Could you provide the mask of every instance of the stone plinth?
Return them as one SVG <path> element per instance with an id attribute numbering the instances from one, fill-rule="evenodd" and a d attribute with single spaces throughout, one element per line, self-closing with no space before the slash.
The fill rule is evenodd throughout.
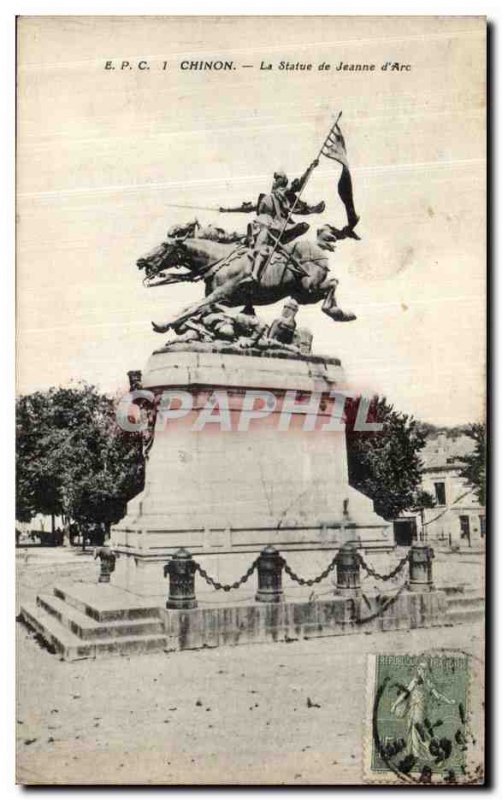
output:
<path id="1" fill-rule="evenodd" d="M 244 644 L 252 644 L 290 641 L 356 633 L 401 630 L 440 626 L 445 624 L 447 611 L 446 596 L 443 592 L 435 591 L 421 594 L 404 592 L 380 614 L 368 612 L 367 603 L 361 599 L 335 598 L 306 603 L 256 604 L 252 606 L 227 606 L 223 608 L 202 608 L 189 611 L 174 611 L 162 609 L 160 613 L 167 639 L 167 650 L 181 650 Z M 368 597 L 369 606 L 378 608 L 374 597 Z"/>
<path id="2" fill-rule="evenodd" d="M 287 598 L 278 603 L 238 603 L 231 601 L 223 607 L 202 607 L 186 610 L 165 609 L 161 599 L 154 600 L 138 597 L 109 584 L 85 583 L 57 584 L 52 591 L 38 595 L 36 603 L 24 603 L 20 610 L 21 619 L 48 644 L 50 649 L 66 660 L 238 645 L 281 642 L 357 633 L 402 630 L 438 626 L 483 618 L 483 597 L 473 598 L 458 592 L 457 606 L 462 599 L 462 611 L 457 607 L 452 612 L 446 593 L 437 590 L 421 593 L 402 591 L 391 599 L 370 593 L 363 598 L 332 597 L 323 600 L 295 602 Z"/>
<path id="3" fill-rule="evenodd" d="M 185 547 L 222 582 L 239 578 L 241 565 L 250 566 L 250 553 L 257 554 L 268 544 L 283 552 L 304 550 L 305 560 L 312 551 L 333 551 L 346 541 L 355 541 L 363 548 L 391 548 L 390 526 L 374 512 L 372 501 L 348 485 L 347 453 L 343 425 L 334 421 L 337 414 L 336 401 L 329 393 L 345 393 L 345 379 L 339 360 L 314 357 L 279 358 L 220 352 L 160 352 L 152 355 L 143 376 L 143 387 L 159 398 L 166 390 L 188 392 L 191 411 L 169 420 L 159 410 L 154 439 L 146 466 L 145 490 L 129 503 L 127 516 L 112 531 L 111 546 L 119 556 L 111 583 L 143 595 L 165 592 L 162 566 L 177 548 Z M 262 418 L 252 419 L 248 413 L 264 408 Z M 265 397 L 271 405 L 264 409 Z M 318 414 L 312 411 L 318 401 Z M 208 403 L 214 408 L 209 416 Z"/>

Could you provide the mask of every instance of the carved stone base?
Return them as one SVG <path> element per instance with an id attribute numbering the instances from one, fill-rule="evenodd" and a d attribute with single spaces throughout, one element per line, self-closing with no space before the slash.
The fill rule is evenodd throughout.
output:
<path id="1" fill-rule="evenodd" d="M 175 550 L 184 546 L 197 558 L 209 556 L 217 565 L 221 580 L 238 578 L 241 563 L 248 565 L 263 548 L 271 544 L 282 553 L 330 551 L 323 560 L 328 562 L 337 546 L 353 540 L 365 548 L 392 548 L 391 526 L 374 512 L 372 501 L 348 485 L 345 430 L 327 430 L 333 410 L 332 390 L 343 392 L 344 376 L 339 360 L 316 357 L 276 358 L 229 353 L 199 352 L 157 352 L 152 355 L 143 376 L 143 387 L 159 395 L 170 388 L 188 391 L 193 399 L 192 412 L 157 429 L 147 463 L 145 490 L 129 503 L 127 516 L 112 530 L 111 545 L 120 556 L 111 583 L 144 594 L 155 594 L 167 590 L 161 568 Z M 275 399 L 276 410 L 263 419 L 250 421 L 248 430 L 237 430 L 246 394 L 246 390 L 269 391 Z M 216 422 L 194 431 L 197 418 L 214 389 L 227 395 L 232 428 L 226 431 Z M 279 417 L 286 392 L 296 392 L 297 402 L 290 416 L 288 430 L 280 430 Z M 309 401 L 321 392 L 322 399 L 313 429 L 308 419 Z"/>

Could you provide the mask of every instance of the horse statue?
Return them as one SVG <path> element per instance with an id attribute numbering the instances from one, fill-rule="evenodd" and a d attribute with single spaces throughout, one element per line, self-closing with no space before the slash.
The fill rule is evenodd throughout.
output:
<path id="1" fill-rule="evenodd" d="M 326 251 L 335 249 L 319 236 L 318 243 L 302 240 L 280 245 L 270 260 L 258 284 L 250 280 L 252 258 L 245 243 L 224 243 L 197 236 L 192 222 L 185 226 L 177 226 L 174 236 L 170 235 L 159 247 L 137 261 L 137 267 L 145 273 L 144 286 L 151 287 L 187 281 L 205 281 L 205 298 L 187 307 L 175 318 L 162 324 L 152 323 L 154 331 L 162 333 L 177 326 L 185 320 L 216 303 L 232 307 L 244 306 L 246 313 L 253 313 L 253 305 L 268 305 L 290 297 L 301 305 L 315 304 L 322 301 L 322 311 L 335 321 L 344 322 L 356 319 L 355 313 L 341 310 L 334 298 L 338 280 L 329 275 L 329 263 Z M 333 233 L 331 242 L 337 238 Z"/>

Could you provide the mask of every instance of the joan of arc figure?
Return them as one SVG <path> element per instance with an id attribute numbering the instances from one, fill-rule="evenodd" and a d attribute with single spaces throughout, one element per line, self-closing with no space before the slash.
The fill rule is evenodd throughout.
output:
<path id="1" fill-rule="evenodd" d="M 249 213 L 256 212 L 256 216 L 248 228 L 249 239 L 252 251 L 253 263 L 251 278 L 258 284 L 264 268 L 274 250 L 282 244 L 287 244 L 308 231 L 309 225 L 303 222 L 295 223 L 292 219 L 293 214 L 305 215 L 322 213 L 325 209 L 324 201 L 312 207 L 298 197 L 314 169 L 319 163 L 316 158 L 301 177 L 289 183 L 287 176 L 282 170 L 274 173 L 271 191 L 267 194 L 260 194 L 256 204 L 245 202 L 240 207 L 219 209 L 223 212 L 238 212 Z"/>

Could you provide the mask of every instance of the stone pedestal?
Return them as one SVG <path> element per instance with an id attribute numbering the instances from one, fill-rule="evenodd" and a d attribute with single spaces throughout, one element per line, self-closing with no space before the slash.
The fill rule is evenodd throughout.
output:
<path id="1" fill-rule="evenodd" d="M 317 357 L 280 358 L 221 352 L 164 352 L 153 353 L 143 374 L 143 386 L 158 397 L 167 390 L 186 390 L 193 401 L 190 413 L 166 423 L 161 413 L 157 414 L 157 426 L 147 462 L 145 490 L 129 503 L 127 516 L 112 530 L 111 545 L 119 556 L 111 583 L 143 595 L 166 592 L 162 566 L 177 549 L 184 547 L 222 582 L 236 580 L 265 546 L 271 545 L 281 552 L 304 551 L 307 565 L 308 553 L 326 549 L 326 562 L 332 557 L 334 549 L 350 540 L 365 548 L 393 547 L 390 525 L 374 512 L 371 500 L 349 486 L 344 427 L 333 425 L 333 399 L 329 396 L 332 391 L 343 393 L 346 381 L 339 361 Z M 266 392 L 274 410 L 259 419 L 242 420 L 242 411 L 254 407 L 248 391 Z M 201 421 L 201 411 L 217 397 L 212 420 Z M 321 398 L 319 414 L 312 414 L 316 396 Z M 291 410 L 287 420 L 283 412 L 285 407 Z M 296 392 L 296 404 L 290 399 Z"/>
<path id="2" fill-rule="evenodd" d="M 418 592 L 429 591 L 433 590 L 432 569 L 432 560 L 434 557 L 434 552 L 433 548 L 426 544 L 414 544 L 410 551 L 410 557 L 409 571 L 410 575 L 409 584 L 410 591 L 414 591 Z"/>

